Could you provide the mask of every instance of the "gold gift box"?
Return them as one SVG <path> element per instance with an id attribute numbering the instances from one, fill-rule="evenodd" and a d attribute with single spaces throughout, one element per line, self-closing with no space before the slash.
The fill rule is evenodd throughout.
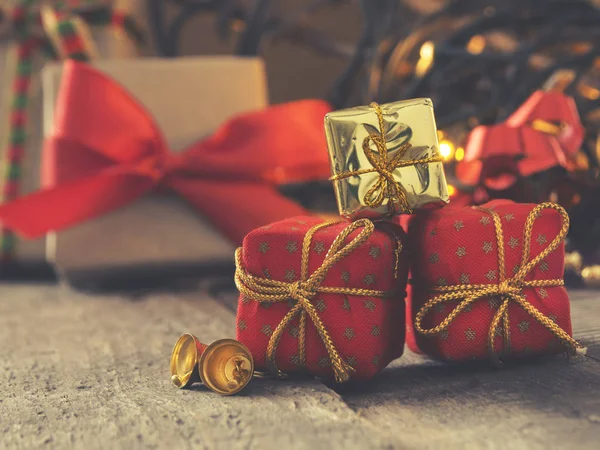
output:
<path id="1" fill-rule="evenodd" d="M 374 218 L 412 212 L 417 209 L 424 209 L 442 206 L 449 201 L 448 191 L 438 144 L 438 140 L 432 101 L 424 98 L 379 105 L 374 104 L 336 111 L 325 115 L 325 125 L 333 179 L 340 214 L 347 219 Z"/>

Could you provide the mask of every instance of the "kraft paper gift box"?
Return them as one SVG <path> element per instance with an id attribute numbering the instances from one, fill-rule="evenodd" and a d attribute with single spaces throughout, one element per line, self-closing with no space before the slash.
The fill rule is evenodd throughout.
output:
<path id="1" fill-rule="evenodd" d="M 19 195 L 25 195 L 40 189 L 40 165 L 43 136 L 42 111 L 42 93 L 40 72 L 48 60 L 41 51 L 33 54 L 32 65 L 32 78 L 28 98 L 26 137 L 24 152 L 18 175 Z M 12 38 L 5 39 L 11 31 L 0 26 L 0 72 L 1 76 L 0 101 L 0 123 L 5 127 L 13 95 L 11 91 L 15 81 L 15 64 L 17 56 L 17 44 Z M 138 52 L 135 43 L 125 36 L 123 32 L 112 27 L 91 27 L 91 35 L 100 58 L 125 58 L 138 56 Z M 11 252 L 12 256 L 9 265 L 21 271 L 40 273 L 48 268 L 45 257 L 46 239 L 28 240 L 14 236 L 14 246 Z M 8 147 L 8 139 L 7 130 L 3 128 L 0 132 L 0 148 L 3 174 L 0 178 L 0 191 L 3 192 L 8 181 L 7 153 Z M 125 0 L 119 0 L 114 4 L 127 13 L 131 12 L 132 3 Z M 10 6 L 18 4 L 17 0 L 11 0 L 0 6 Z M 6 271 L 7 262 L 0 263 L 0 267 Z"/>
<path id="2" fill-rule="evenodd" d="M 152 193 L 144 196 L 126 206 L 60 232 L 48 235 L 47 257 L 70 284 L 80 287 L 93 288 L 140 278 L 147 281 L 153 278 L 186 275 L 199 276 L 232 271 L 234 246 L 194 209 L 176 195 Z M 179 151 L 209 134 L 227 119 L 237 114 L 267 107 L 267 91 L 264 67 L 261 59 L 228 57 L 195 57 L 191 58 L 165 59 L 151 58 L 136 60 L 94 62 L 94 67 L 107 74 L 128 90 L 152 115 L 172 151 Z M 56 64 L 45 68 L 43 75 L 44 105 L 44 131 L 48 136 L 52 128 L 53 113 L 61 78 L 62 65 Z"/>

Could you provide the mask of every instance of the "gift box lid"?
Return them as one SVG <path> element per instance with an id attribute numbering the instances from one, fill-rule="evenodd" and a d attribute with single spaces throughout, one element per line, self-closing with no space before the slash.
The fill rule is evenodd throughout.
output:
<path id="1" fill-rule="evenodd" d="M 114 279 L 138 275 L 154 277 L 159 273 L 187 273 L 196 271 L 200 274 L 232 269 L 234 246 L 195 211 L 181 199 L 169 194 L 151 194 L 111 213 L 50 236 L 47 247 L 47 256 L 56 266 L 59 272 L 72 284 L 86 284 L 88 280 L 100 285 Z M 194 57 L 192 58 L 164 59 L 152 58 L 93 62 L 94 67 L 107 74 L 128 90 L 152 115 L 173 151 L 179 151 L 209 134 L 224 121 L 239 113 L 264 108 L 267 104 L 267 90 L 263 62 L 256 58 L 218 57 Z M 62 64 L 50 64 L 43 70 L 44 112 L 44 132 L 47 137 L 52 129 L 54 107 L 60 85 Z"/>

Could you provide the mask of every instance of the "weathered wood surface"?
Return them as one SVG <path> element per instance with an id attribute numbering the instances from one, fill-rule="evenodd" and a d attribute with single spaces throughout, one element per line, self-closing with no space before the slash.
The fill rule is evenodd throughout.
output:
<path id="1" fill-rule="evenodd" d="M 417 448 L 485 448 L 560 449 L 600 448 L 600 350 L 600 295 L 593 293 L 573 293 L 573 317 L 576 336 L 588 346 L 588 356 L 569 359 L 558 357 L 548 358 L 499 370 L 483 365 L 466 367 L 442 365 L 410 353 L 396 361 L 381 375 L 376 384 L 345 390 L 343 397 L 347 404 L 360 413 L 362 418 L 377 424 L 378 428 L 386 432 L 407 430 L 408 444 Z"/>
<path id="2" fill-rule="evenodd" d="M 408 353 L 371 384 L 332 389 L 315 380 L 287 382 L 256 378 L 242 397 L 220 397 L 199 387 L 185 392 L 171 387 L 168 374 L 168 359 L 175 340 L 182 332 L 191 331 L 205 341 L 234 335 L 234 315 L 231 301 L 217 301 L 204 294 L 155 294 L 139 297 L 84 295 L 60 286 L 2 286 L 0 296 L 0 448 L 167 448 L 248 449 L 292 448 L 296 449 L 443 448 L 597 448 L 600 441 L 600 294 L 593 292 L 573 293 L 573 316 L 577 336 L 591 344 L 587 356 L 567 361 L 561 358 L 551 358 L 497 372 L 483 366 L 465 368 L 438 364 Z"/>

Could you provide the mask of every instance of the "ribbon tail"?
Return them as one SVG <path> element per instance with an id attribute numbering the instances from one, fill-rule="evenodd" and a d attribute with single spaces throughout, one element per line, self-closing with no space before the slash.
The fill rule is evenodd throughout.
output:
<path id="1" fill-rule="evenodd" d="M 132 173 L 131 169 L 117 167 L 112 170 L 104 170 L 98 174 L 64 183 L 58 186 L 40 191 L 18 199 L 10 203 L 0 206 L 0 220 L 4 225 L 26 238 L 33 239 L 41 237 L 48 232 L 61 230 L 116 209 L 129 203 L 154 187 L 154 180 L 150 177 L 141 173 Z"/>
<path id="2" fill-rule="evenodd" d="M 169 185 L 202 213 L 227 237 L 237 245 L 241 243 L 246 234 L 256 228 L 294 216 L 307 214 L 306 210 L 281 194 L 273 187 L 261 183 L 216 181 L 185 178 L 181 177 L 169 181 Z"/>
<path id="3" fill-rule="evenodd" d="M 516 296 L 515 299 L 524 310 L 557 338 L 560 340 L 565 347 L 567 354 L 574 355 L 577 353 L 577 349 L 581 347 L 579 343 L 557 324 L 546 316 L 530 303 L 529 303 L 525 297 L 521 296 Z"/>
<path id="4" fill-rule="evenodd" d="M 304 298 L 304 301 L 299 302 L 298 305 L 302 305 L 303 309 L 310 317 L 318 333 L 322 340 L 331 361 L 333 373 L 336 383 L 341 383 L 346 382 L 351 379 L 351 374 L 355 372 L 355 369 L 344 360 L 338 352 L 333 342 L 312 303 Z"/>
<path id="5" fill-rule="evenodd" d="M 284 317 L 273 332 L 268 342 L 266 355 L 267 363 L 272 373 L 282 377 L 282 375 L 276 364 L 276 353 L 279 343 L 284 331 L 298 313 L 302 312 L 302 307 L 300 303 L 297 303 Z"/>
<path id="6" fill-rule="evenodd" d="M 509 333 L 508 328 L 505 328 L 506 323 L 501 324 L 507 312 L 510 301 L 510 298 L 506 297 L 494 315 L 490 327 L 488 334 L 488 348 L 490 359 L 495 366 L 500 367 L 502 366 L 502 358 L 501 360 L 502 353 L 508 356 L 508 350 L 505 346 L 499 354 L 495 348 L 495 339 L 498 328 L 502 326 L 503 337 L 503 341 L 505 345 L 508 340 L 507 333 Z"/>
<path id="7" fill-rule="evenodd" d="M 299 322 L 298 351 L 298 355 L 300 363 L 302 367 L 306 367 L 306 329 L 307 315 L 306 311 L 302 310 L 300 314 Z"/>
<path id="8" fill-rule="evenodd" d="M 509 356 L 512 352 L 512 346 L 510 336 L 510 319 L 508 313 L 508 309 L 506 309 L 503 314 L 502 321 L 503 321 L 502 326 L 503 331 L 504 349 L 505 353 Z"/>

